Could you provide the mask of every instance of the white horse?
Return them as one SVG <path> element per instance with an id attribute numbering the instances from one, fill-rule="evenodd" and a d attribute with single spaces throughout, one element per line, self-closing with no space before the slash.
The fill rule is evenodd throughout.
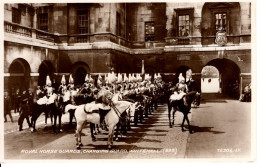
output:
<path id="1" fill-rule="evenodd" d="M 129 112 L 131 120 L 134 116 L 135 108 L 135 104 L 127 101 L 110 100 L 112 99 L 112 93 L 107 90 L 103 89 L 98 93 L 97 97 L 98 96 L 102 96 L 102 98 L 110 101 L 110 109 L 106 115 L 105 116 L 105 121 L 108 126 L 109 133 L 108 134 L 108 148 L 111 149 L 113 142 L 114 131 L 115 127 L 120 120 L 121 116 L 121 114 L 125 112 L 125 111 Z M 83 127 L 86 122 L 97 124 L 100 124 L 100 114 L 96 112 L 92 112 L 98 110 L 101 108 L 103 108 L 103 104 L 99 103 L 92 102 L 92 103 L 85 104 L 77 106 L 73 105 L 70 104 L 66 106 L 65 111 L 66 112 L 71 109 L 76 109 L 75 111 L 75 115 L 77 123 L 76 134 L 76 141 L 77 149 L 80 149 L 81 145 L 82 147 L 83 145 L 81 142 L 81 132 Z"/>

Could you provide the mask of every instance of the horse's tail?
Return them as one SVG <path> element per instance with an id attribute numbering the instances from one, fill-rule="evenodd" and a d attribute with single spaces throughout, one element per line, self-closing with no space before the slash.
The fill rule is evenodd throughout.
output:
<path id="1" fill-rule="evenodd" d="M 70 104 L 69 104 L 67 105 L 66 105 L 65 109 L 65 113 L 66 113 L 70 110 L 74 110 L 78 108 L 79 106 L 74 105 Z"/>

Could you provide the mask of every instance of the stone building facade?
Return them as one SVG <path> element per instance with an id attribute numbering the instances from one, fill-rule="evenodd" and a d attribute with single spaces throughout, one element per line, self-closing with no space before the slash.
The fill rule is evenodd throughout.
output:
<path id="1" fill-rule="evenodd" d="M 91 73 L 94 78 L 96 74 L 106 74 L 113 68 L 116 73 L 140 73 L 143 59 L 145 63 L 145 71 L 150 74 L 161 73 L 164 80 L 176 82 L 179 74 L 191 69 L 193 77 L 200 85 L 201 71 L 207 65 L 213 65 L 218 69 L 221 76 L 221 87 L 224 93 L 230 83 L 231 84 L 238 80 L 241 92 L 246 83 L 251 83 L 251 2 L 216 2 L 212 3 L 198 2 L 193 3 L 183 2 L 164 3 L 76 3 L 4 4 L 4 75 L 5 89 L 25 89 L 29 87 L 34 88 L 38 85 L 44 85 L 46 75 L 50 75 L 51 79 L 60 84 L 62 74 L 66 75 L 67 81 L 70 73 L 75 79 L 76 84 L 83 84 L 86 73 Z M 226 43 L 221 46 L 216 43 L 216 35 L 220 28 L 226 33 Z"/>

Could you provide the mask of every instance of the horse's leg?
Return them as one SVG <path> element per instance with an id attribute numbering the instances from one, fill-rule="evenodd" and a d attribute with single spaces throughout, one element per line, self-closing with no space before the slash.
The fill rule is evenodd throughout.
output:
<path id="1" fill-rule="evenodd" d="M 59 116 L 59 131 L 60 133 L 64 131 L 62 129 L 61 126 L 61 121 L 62 115 L 62 111 L 60 111 Z"/>
<path id="2" fill-rule="evenodd" d="M 145 117 L 148 118 L 148 106 L 146 104 L 145 109 Z"/>
<path id="3" fill-rule="evenodd" d="M 56 130 L 57 118 L 57 113 L 54 114 L 54 119 L 53 132 L 55 134 L 57 134 Z"/>
<path id="4" fill-rule="evenodd" d="M 192 130 L 191 129 L 189 120 L 188 115 L 189 114 L 184 114 L 184 118 L 186 119 L 188 126 L 190 135 L 191 133 L 192 135 Z"/>
<path id="5" fill-rule="evenodd" d="M 47 122 L 48 114 L 48 110 L 46 110 L 45 113 L 45 127 L 47 127 Z"/>
<path id="6" fill-rule="evenodd" d="M 101 133 L 99 127 L 99 126 L 100 125 L 96 124 L 97 133 L 100 134 Z"/>
<path id="7" fill-rule="evenodd" d="M 85 121 L 79 121 L 78 119 L 77 123 L 76 134 L 76 143 L 77 149 L 80 149 L 81 145 L 82 147 L 83 145 L 81 142 L 81 133 L 84 122 Z"/>
<path id="8" fill-rule="evenodd" d="M 51 125 L 53 125 L 53 118 L 55 114 L 53 114 L 52 110 L 50 113 Z"/>
<path id="9" fill-rule="evenodd" d="M 139 110 L 136 110 L 134 114 L 134 126 L 139 126 L 137 125 L 138 123 Z"/>
<path id="10" fill-rule="evenodd" d="M 171 114 L 172 107 L 171 106 L 170 102 L 168 102 L 168 113 L 169 123 L 169 127 L 172 128 Z"/>
<path id="11" fill-rule="evenodd" d="M 173 121 L 172 119 L 172 124 L 174 127 L 175 115 L 175 114 L 177 110 L 174 106 L 173 108 L 173 112 L 172 115 L 173 115 L 172 117 Z"/>
<path id="12" fill-rule="evenodd" d="M 120 140 L 119 139 L 118 136 L 120 124 L 119 122 L 116 126 L 115 140 L 116 141 Z"/>
<path id="13" fill-rule="evenodd" d="M 186 131 L 184 129 L 184 123 L 186 118 L 185 115 L 187 114 L 183 113 L 183 120 L 181 126 L 182 131 Z"/>
<path id="14" fill-rule="evenodd" d="M 69 113 L 70 117 L 69 115 L 70 120 L 69 124 L 72 129 L 72 120 L 74 115 L 72 110 L 70 110 Z"/>
<path id="15" fill-rule="evenodd" d="M 140 123 L 142 123 L 143 119 L 143 115 L 144 111 L 142 107 L 140 110 L 139 108 L 140 115 L 139 120 L 140 118 Z"/>
<path id="16" fill-rule="evenodd" d="M 113 138 L 115 125 L 111 125 L 109 126 L 108 139 L 108 144 L 107 142 L 108 146 L 108 149 L 111 149 L 113 142 Z"/>
<path id="17" fill-rule="evenodd" d="M 90 123 L 90 128 L 92 140 L 94 143 L 96 141 L 96 137 L 94 135 L 93 131 L 95 128 L 95 124 L 94 123 Z"/>

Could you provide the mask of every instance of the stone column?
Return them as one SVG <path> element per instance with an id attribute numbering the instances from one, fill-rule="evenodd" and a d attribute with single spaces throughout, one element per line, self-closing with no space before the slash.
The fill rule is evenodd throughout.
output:
<path id="1" fill-rule="evenodd" d="M 34 10 L 33 21 L 32 34 L 32 38 L 36 38 L 36 33 L 35 29 L 37 28 L 37 11 L 36 13 L 37 9 Z"/>

